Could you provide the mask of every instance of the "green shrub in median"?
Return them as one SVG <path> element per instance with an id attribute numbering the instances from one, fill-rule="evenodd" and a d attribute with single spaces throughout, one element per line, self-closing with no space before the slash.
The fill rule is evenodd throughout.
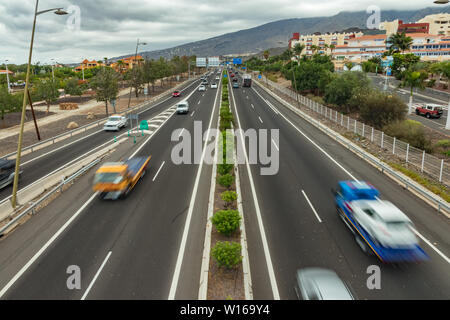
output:
<path id="1" fill-rule="evenodd" d="M 228 188 L 234 183 L 234 176 L 230 174 L 225 174 L 223 175 L 219 175 L 217 178 L 217 182 L 222 186 Z"/>
<path id="2" fill-rule="evenodd" d="M 237 265 L 242 261 L 241 250 L 241 245 L 236 242 L 217 242 L 215 246 L 212 249 L 211 255 L 216 261 L 220 267 L 226 267 L 227 269 L 231 269 Z"/>
<path id="3" fill-rule="evenodd" d="M 222 200 L 226 202 L 226 207 L 229 208 L 236 199 L 237 201 L 237 193 L 234 191 L 226 191 L 222 193 L 221 192 L 221 196 Z"/>
<path id="4" fill-rule="evenodd" d="M 217 165 L 217 170 L 220 175 L 223 175 L 231 173 L 234 167 L 234 165 L 232 164 L 222 163 Z"/>
<path id="5" fill-rule="evenodd" d="M 211 220 L 213 224 L 219 233 L 229 236 L 239 227 L 241 219 L 240 213 L 236 210 L 218 210 L 213 216 Z"/>

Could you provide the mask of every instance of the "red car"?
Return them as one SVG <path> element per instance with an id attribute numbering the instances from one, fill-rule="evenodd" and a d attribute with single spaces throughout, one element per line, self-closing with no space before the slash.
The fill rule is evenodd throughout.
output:
<path id="1" fill-rule="evenodd" d="M 232 72 L 230 76 L 233 77 L 236 75 L 233 73 Z"/>
<path id="2" fill-rule="evenodd" d="M 172 94 L 173 97 L 180 97 L 181 93 L 180 91 L 174 91 Z"/>
<path id="3" fill-rule="evenodd" d="M 433 104 L 425 104 L 417 107 L 415 111 L 417 115 L 424 115 L 428 118 L 440 118 L 443 112 L 443 109 L 441 105 Z"/>

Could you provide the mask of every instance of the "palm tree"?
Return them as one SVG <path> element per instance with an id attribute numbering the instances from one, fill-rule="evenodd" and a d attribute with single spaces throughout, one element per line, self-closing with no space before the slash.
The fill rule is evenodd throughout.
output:
<path id="1" fill-rule="evenodd" d="M 428 77 L 428 75 L 426 71 L 422 70 L 415 70 L 415 68 L 411 68 L 405 71 L 403 80 L 401 84 L 399 85 L 402 87 L 409 87 L 410 89 L 409 109 L 409 113 L 413 113 L 413 106 L 412 108 L 413 100 L 413 90 L 414 88 L 418 88 L 422 90 L 425 88 L 425 81 Z"/>
<path id="2" fill-rule="evenodd" d="M 265 50 L 263 53 L 264 58 L 267 60 L 269 58 L 270 54 L 269 50 Z"/>
<path id="3" fill-rule="evenodd" d="M 306 47 L 304 44 L 299 43 L 295 45 L 293 49 L 297 60 L 298 61 L 300 60 L 300 56 L 303 51 Z"/>
<path id="4" fill-rule="evenodd" d="M 353 62 L 348 62 L 344 65 L 347 67 L 348 71 L 349 71 L 353 68 L 354 64 Z"/>
<path id="5" fill-rule="evenodd" d="M 331 56 L 333 60 L 333 51 L 335 50 L 336 46 L 334 44 L 330 44 L 329 47 L 331 51 Z"/>
<path id="6" fill-rule="evenodd" d="M 403 33 L 396 33 L 391 35 L 386 42 L 386 43 L 391 45 L 389 50 L 392 52 L 397 51 L 397 52 L 402 51 L 400 52 L 404 53 L 404 51 L 409 50 L 413 42 L 413 39 L 405 34 L 405 32 L 401 32 Z M 394 50 L 390 50 L 393 48 Z"/>
<path id="7" fill-rule="evenodd" d="M 319 47 L 315 45 L 311 45 L 311 48 L 310 46 L 313 56 L 319 49 Z"/>
<path id="8" fill-rule="evenodd" d="M 325 54 L 327 55 L 327 51 L 329 50 L 326 50 L 330 47 L 329 46 L 328 44 L 325 44 L 323 45 Z"/>

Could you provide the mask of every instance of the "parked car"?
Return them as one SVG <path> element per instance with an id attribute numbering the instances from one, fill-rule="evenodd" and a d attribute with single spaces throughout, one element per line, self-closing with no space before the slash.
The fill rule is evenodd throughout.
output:
<path id="1" fill-rule="evenodd" d="M 198 91 L 206 91 L 206 86 L 204 85 L 200 85 L 198 89 Z"/>
<path id="2" fill-rule="evenodd" d="M 176 110 L 177 114 L 186 113 L 186 115 L 189 111 L 189 105 L 188 101 L 185 100 L 177 104 Z"/>
<path id="3" fill-rule="evenodd" d="M 215 80 L 220 80 L 220 77 L 218 76 L 216 76 Z"/>
<path id="4" fill-rule="evenodd" d="M 295 290 L 298 298 L 305 300 L 354 300 L 353 296 L 347 285 L 343 282 L 335 272 L 331 270 L 320 268 L 304 268 L 306 269 L 297 270 L 296 277 Z"/>
<path id="5" fill-rule="evenodd" d="M 177 90 L 173 92 L 172 95 L 174 97 L 180 97 L 181 96 L 181 92 Z"/>
<path id="6" fill-rule="evenodd" d="M 441 105 L 433 104 L 425 104 L 417 107 L 415 111 L 417 115 L 423 115 L 427 117 L 425 118 L 440 118 L 443 113 L 443 109 Z"/>
<path id="7" fill-rule="evenodd" d="M 122 127 L 126 127 L 128 123 L 128 119 L 125 117 L 118 115 L 113 115 L 109 117 L 107 121 L 104 125 L 103 130 L 106 131 L 119 131 Z"/>
<path id="8" fill-rule="evenodd" d="M 12 183 L 13 183 L 14 179 L 15 171 L 15 160 L 9 160 L 5 158 L 0 158 L 0 189 L 4 188 Z M 19 179 L 22 172 L 20 170 L 19 175 Z"/>
<path id="9" fill-rule="evenodd" d="M 232 77 L 235 77 L 235 74 L 233 73 L 232 72 L 230 76 Z"/>
<path id="10" fill-rule="evenodd" d="M 238 82 L 233 82 L 233 83 L 232 87 L 235 88 L 239 88 L 239 86 Z"/>

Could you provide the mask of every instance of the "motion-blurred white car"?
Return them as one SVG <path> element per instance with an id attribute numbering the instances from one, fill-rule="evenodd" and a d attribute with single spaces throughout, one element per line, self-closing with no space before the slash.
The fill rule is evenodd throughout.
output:
<path id="1" fill-rule="evenodd" d="M 200 85 L 198 89 L 198 91 L 206 91 L 206 89 L 205 85 Z"/>
<path id="2" fill-rule="evenodd" d="M 296 277 L 296 283 L 294 288 L 299 299 L 308 300 L 354 300 L 350 290 L 347 286 L 338 276 L 334 271 L 320 268 L 304 268 L 306 269 L 297 270 Z"/>
<path id="3" fill-rule="evenodd" d="M 125 117 L 118 115 L 113 115 L 109 117 L 107 121 L 104 125 L 103 130 L 106 131 L 119 131 L 122 127 L 126 127 L 128 122 L 128 119 Z"/>
<path id="4" fill-rule="evenodd" d="M 211 85 L 211 89 L 217 89 L 218 87 L 219 86 L 215 83 L 212 83 Z"/>
<path id="5" fill-rule="evenodd" d="M 418 245 L 418 240 L 414 232 L 415 229 L 410 219 L 391 202 L 383 200 L 356 200 L 348 203 L 358 224 L 368 233 L 373 240 L 385 247 L 400 248 L 409 248 Z"/>

